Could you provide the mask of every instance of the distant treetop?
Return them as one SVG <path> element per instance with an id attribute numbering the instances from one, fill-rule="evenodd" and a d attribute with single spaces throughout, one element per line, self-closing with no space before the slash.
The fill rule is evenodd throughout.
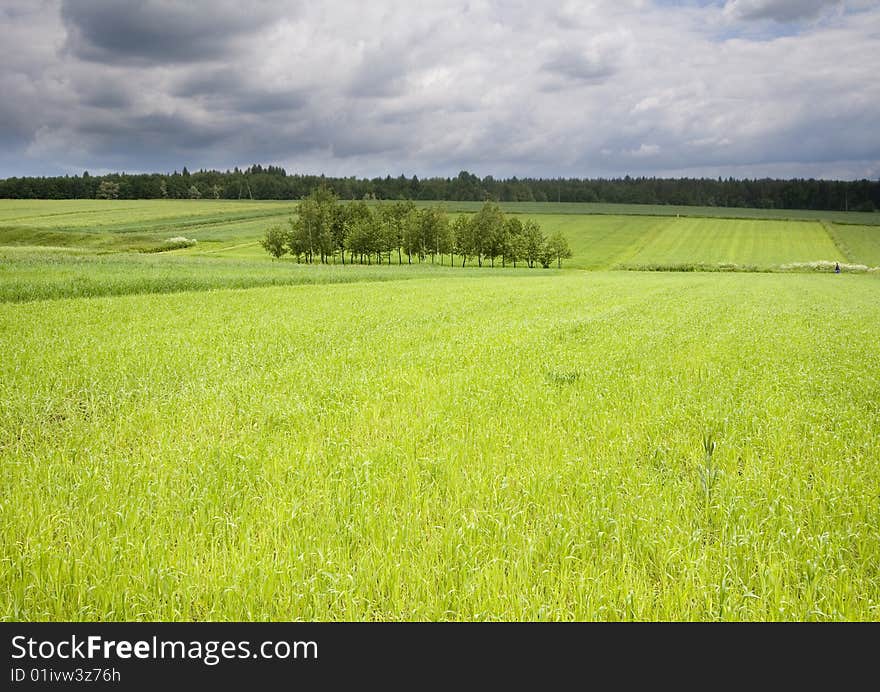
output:
<path id="1" fill-rule="evenodd" d="M 880 209 L 880 180 L 839 181 L 806 179 L 662 178 L 643 177 L 603 178 L 482 178 L 464 170 L 454 177 L 392 176 L 365 178 L 291 174 L 281 166 L 254 164 L 245 169 L 189 171 L 185 165 L 180 173 L 125 174 L 43 177 L 12 177 L 0 181 L 0 198 L 46 198 L 51 199 L 96 198 L 105 180 L 118 185 L 118 199 L 146 199 L 151 198 L 300 199 L 321 183 L 331 187 L 340 199 L 529 202 L 561 202 L 676 205 L 871 212 Z"/>

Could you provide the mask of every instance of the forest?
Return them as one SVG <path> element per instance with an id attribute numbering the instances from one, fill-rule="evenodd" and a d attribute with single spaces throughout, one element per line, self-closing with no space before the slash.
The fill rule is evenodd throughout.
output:
<path id="1" fill-rule="evenodd" d="M 880 209 L 880 180 L 841 181 L 806 179 L 664 178 L 644 177 L 602 178 L 505 178 L 481 177 L 463 170 L 455 177 L 390 176 L 367 178 L 290 174 L 282 167 L 256 164 L 244 169 L 190 171 L 186 168 L 172 173 L 116 173 L 100 176 L 84 172 L 80 175 L 48 177 L 12 177 L 0 181 L 0 198 L 43 199 L 160 199 L 300 199 L 320 184 L 331 186 L 342 199 L 529 202 L 567 202 L 688 205 L 712 207 L 747 207 L 765 209 L 794 209 L 871 212 Z"/>

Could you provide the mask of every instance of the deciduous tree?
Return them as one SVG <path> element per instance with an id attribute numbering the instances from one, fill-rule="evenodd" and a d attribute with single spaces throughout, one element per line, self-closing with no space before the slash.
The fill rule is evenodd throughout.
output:
<path id="1" fill-rule="evenodd" d="M 572 257 L 572 252 L 566 238 L 561 232 L 557 231 L 547 240 L 547 249 L 552 259 L 556 260 L 558 268 L 561 268 L 561 263 L 562 259 L 566 259 Z"/>
<path id="2" fill-rule="evenodd" d="M 265 249 L 275 258 L 279 258 L 288 252 L 289 248 L 288 243 L 288 234 L 283 227 L 278 224 L 267 229 L 264 237 L 261 241 L 261 245 Z"/>
<path id="3" fill-rule="evenodd" d="M 120 187 L 118 183 L 108 180 L 103 180 L 100 184 L 96 192 L 95 199 L 117 199 L 119 196 Z"/>

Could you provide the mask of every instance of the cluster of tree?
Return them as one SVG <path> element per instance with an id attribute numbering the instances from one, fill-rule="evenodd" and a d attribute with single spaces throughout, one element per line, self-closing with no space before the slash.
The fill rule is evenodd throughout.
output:
<path id="1" fill-rule="evenodd" d="M 555 262 L 558 267 L 572 254 L 565 236 L 558 232 L 547 238 L 536 221 L 505 215 L 496 203 L 486 202 L 476 214 L 461 214 L 451 220 L 441 206 L 417 208 L 411 200 L 384 203 L 372 206 L 361 200 L 343 205 L 329 188 L 321 185 L 299 203 L 297 215 L 285 225 L 277 225 L 268 229 L 262 241 L 263 247 L 276 258 L 289 253 L 300 262 L 343 263 L 403 263 L 405 254 L 407 263 L 429 261 L 443 263 L 447 254 L 452 265 L 459 256 L 462 267 L 470 260 L 482 266 L 485 261 L 494 267 L 497 260 L 504 266 L 523 263 L 531 268 L 539 264 L 546 268 Z"/>
<path id="2" fill-rule="evenodd" d="M 281 167 L 255 165 L 243 170 L 183 172 L 168 174 L 115 174 L 100 176 L 29 177 L 0 180 L 0 198 L 96 198 L 104 181 L 116 185 L 115 196 L 122 199 L 158 198 L 299 199 L 319 184 L 330 184 L 342 199 L 391 199 L 477 201 L 597 202 L 608 203 L 692 205 L 703 206 L 866 211 L 880 210 L 880 181 L 868 180 L 855 181 L 695 178 L 669 179 L 643 177 L 606 179 L 564 179 L 512 178 L 495 180 L 491 175 L 481 178 L 464 170 L 453 178 L 431 177 L 337 178 L 307 175 L 290 175 Z"/>

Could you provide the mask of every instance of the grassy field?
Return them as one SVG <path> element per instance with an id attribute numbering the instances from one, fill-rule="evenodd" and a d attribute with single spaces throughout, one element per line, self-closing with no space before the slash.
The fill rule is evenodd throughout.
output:
<path id="1" fill-rule="evenodd" d="M 863 263 L 869 266 L 880 266 L 880 233 L 876 227 L 844 224 L 834 224 L 828 228 L 830 233 L 834 236 L 840 248 L 849 260 Z"/>
<path id="2" fill-rule="evenodd" d="M 304 265 L 288 261 L 271 261 L 262 250 L 254 259 L 238 256 L 249 247 L 197 254 L 177 252 L 144 254 L 119 252 L 102 254 L 66 248 L 0 247 L 0 303 L 70 297 L 89 297 L 206 290 L 226 288 L 248 288 L 258 286 L 339 283 L 400 280 L 439 275 L 478 277 L 475 271 L 425 264 L 407 268 L 383 266 Z M 528 275 L 525 270 L 516 270 L 516 276 Z"/>
<path id="3" fill-rule="evenodd" d="M 295 211 L 296 205 L 289 202 L 253 202 L 154 200 L 118 201 L 80 200 L 64 201 L 1 200 L 0 205 L 0 246 L 40 246 L 88 248 L 98 251 L 142 251 L 156 248 L 169 237 L 183 235 L 197 238 L 205 249 L 224 247 L 242 242 L 255 244 L 269 225 L 285 221 Z"/>
<path id="4" fill-rule="evenodd" d="M 270 259 L 257 243 L 266 226 L 289 217 L 290 203 L 212 202 L 2 202 L 0 217 L 0 620 L 632 620 L 880 620 L 880 366 L 880 274 L 607 271 L 619 267 L 654 268 L 731 263 L 765 270 L 796 262 L 880 263 L 880 227 L 831 221 L 682 218 L 666 215 L 576 214 L 552 204 L 534 216 L 547 232 L 564 231 L 576 253 L 563 270 L 431 266 L 308 266 Z M 178 234 L 198 239 L 196 247 L 145 254 Z"/>
<path id="5" fill-rule="evenodd" d="M 294 202 L 276 201 L 174 200 L 0 200 L 0 227 L 19 227 L 71 230 L 110 230 L 122 233 L 164 226 L 176 231 L 188 227 L 206 227 L 217 223 L 226 224 L 235 220 L 286 214 L 296 207 Z"/>
<path id="6" fill-rule="evenodd" d="M 155 218 L 175 220 L 182 224 L 200 217 L 223 216 L 227 219 L 233 215 L 248 216 L 286 213 L 297 203 L 288 201 L 212 200 L 118 200 L 110 202 L 101 200 L 22 200 L 2 199 L 0 203 L 0 226 L 11 226 L 17 223 L 27 226 L 81 228 L 85 226 L 123 227 L 133 222 L 150 221 Z M 685 206 L 589 203 L 524 202 L 501 202 L 504 212 L 527 215 L 550 215 L 677 216 L 781 220 L 825 220 L 847 224 L 880 225 L 880 212 L 857 212 Z M 466 201 L 447 201 L 442 204 L 451 212 L 476 212 L 483 203 Z M 418 206 L 430 206 L 437 202 L 417 201 Z"/>
<path id="7" fill-rule="evenodd" d="M 33 302 L 0 306 L 0 475 L 3 619 L 880 619 L 880 436 L 880 372 L 875 365 L 880 328 L 879 284 L 875 277 L 748 274 L 563 273 L 526 280 L 487 271 L 478 282 L 461 277 Z"/>
<path id="8" fill-rule="evenodd" d="M 763 268 L 781 265 L 790 262 L 808 262 L 817 260 L 846 261 L 821 224 L 810 222 L 735 220 L 722 221 L 702 218 L 680 218 L 668 223 L 627 261 L 633 266 L 672 266 L 698 263 L 709 264 L 735 264 Z"/>
<path id="9" fill-rule="evenodd" d="M 663 229 L 678 221 L 667 217 L 637 216 L 616 216 L 608 215 L 586 216 L 552 214 L 535 217 L 547 233 L 562 231 L 569 241 L 574 256 L 564 264 L 567 268 L 602 269 L 613 267 L 626 261 L 646 243 Z"/>
<path id="10" fill-rule="evenodd" d="M 0 203 L 0 300 L 24 300 L 70 296 L 95 296 L 320 282 L 361 281 L 361 273 L 347 269 L 324 268 L 311 272 L 288 262 L 272 262 L 258 243 L 268 226 L 285 222 L 296 209 L 290 202 L 210 201 L 45 201 L 5 200 Z M 775 269 L 784 264 L 844 261 L 873 267 L 880 265 L 880 227 L 813 221 L 783 221 L 647 215 L 643 208 L 630 215 L 608 213 L 612 207 L 602 207 L 601 213 L 578 214 L 574 211 L 593 208 L 585 205 L 505 205 L 509 212 L 525 212 L 539 222 L 547 234 L 560 230 L 567 236 L 575 254 L 564 266 L 577 269 L 648 268 L 713 268 L 721 264 L 735 264 L 740 268 Z M 194 247 L 150 256 L 143 253 L 161 250 L 169 238 L 181 235 L 198 240 Z M 383 270 L 367 270 L 365 276 L 383 276 Z M 471 208 L 466 204 L 450 203 L 449 208 Z M 618 206 L 616 210 L 633 212 L 633 208 Z M 847 216 L 849 222 L 866 215 Z"/>
<path id="11" fill-rule="evenodd" d="M 589 203 L 525 202 L 503 202 L 499 204 L 505 212 L 527 215 L 558 215 L 563 214 L 586 215 L 704 217 L 719 219 L 796 220 L 815 221 L 823 220 L 849 224 L 880 225 L 880 212 L 855 212 L 812 210 L 763 209 L 732 207 L 707 207 L 666 205 Z M 444 204 L 450 211 L 476 212 L 481 206 L 481 202 L 449 201 Z M 417 202 L 417 204 L 434 204 L 431 202 Z"/>

